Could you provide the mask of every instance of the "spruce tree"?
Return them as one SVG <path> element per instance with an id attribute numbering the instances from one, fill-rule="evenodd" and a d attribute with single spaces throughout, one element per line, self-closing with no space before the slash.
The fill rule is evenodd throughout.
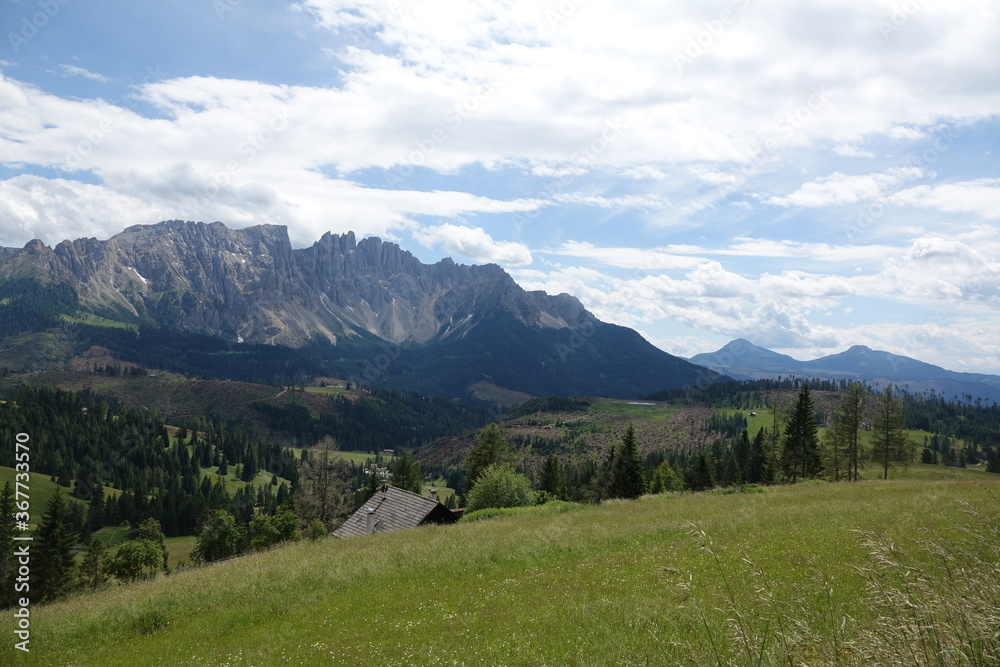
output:
<path id="1" fill-rule="evenodd" d="M 357 503 L 359 507 L 365 503 L 377 493 L 382 484 L 379 473 L 373 470 L 368 474 L 366 486 L 359 491 L 359 495 L 357 498 Z"/>
<path id="2" fill-rule="evenodd" d="M 912 458 L 913 450 L 908 441 L 904 429 L 904 418 L 901 400 L 895 396 L 890 385 L 877 398 L 875 410 L 873 417 L 872 458 L 883 468 L 883 479 L 887 479 L 889 470 L 896 463 L 908 463 Z"/>
<path id="3" fill-rule="evenodd" d="M 560 500 L 567 500 L 567 493 L 565 476 L 560 465 L 558 458 L 553 454 L 546 458 L 542 465 L 539 476 L 539 490 L 548 492 L 553 496 Z"/>
<path id="4" fill-rule="evenodd" d="M 817 435 L 817 426 L 813 402 L 806 382 L 800 391 L 793 413 L 786 427 L 783 442 L 783 452 L 782 461 L 786 477 L 793 483 L 801 479 L 815 477 L 820 471 L 822 466 Z"/>
<path id="5" fill-rule="evenodd" d="M 606 497 L 611 498 L 625 498 L 632 499 L 637 498 L 646 492 L 646 486 L 644 465 L 639 452 L 633 426 L 630 424 L 622 438 L 622 443 L 615 454 L 611 467 L 611 476 L 610 485 Z"/>
<path id="6" fill-rule="evenodd" d="M 92 539 L 86 551 L 80 567 L 79 575 L 81 584 L 85 587 L 95 590 L 107 580 L 107 562 L 106 550 L 103 543 L 97 539 Z"/>
<path id="7" fill-rule="evenodd" d="M 409 451 L 404 451 L 401 455 L 397 457 L 389 467 L 390 475 L 390 482 L 393 486 L 417 493 L 421 492 L 423 484 L 423 478 L 419 464 L 414 459 L 412 455 Z"/>
<path id="8" fill-rule="evenodd" d="M 767 457 L 765 428 L 761 427 L 751 443 L 747 466 L 744 472 L 744 479 L 747 483 L 754 484 L 762 484 L 773 483 L 773 479 L 769 477 L 769 471 L 767 465 Z"/>
<path id="9" fill-rule="evenodd" d="M 61 490 L 57 489 L 49 503 L 34 536 L 32 566 L 32 585 L 38 599 L 43 602 L 51 601 L 68 592 L 73 580 L 74 559 L 71 551 L 75 541 L 75 536 L 65 522 L 66 514 L 66 505 Z"/>
<path id="10" fill-rule="evenodd" d="M 690 462 L 685 472 L 685 486 L 692 491 L 702 491 L 710 489 L 714 486 L 714 481 L 712 475 L 712 466 L 707 452 L 703 452 Z"/>
<path id="11" fill-rule="evenodd" d="M 864 453 L 859 435 L 867 401 L 868 390 L 862 383 L 850 382 L 842 395 L 840 403 L 834 412 L 827 434 L 827 450 L 828 468 L 835 481 L 843 477 L 850 481 L 859 480 L 858 469 L 863 466 Z"/>
<path id="12" fill-rule="evenodd" d="M 105 506 L 103 484 L 98 481 L 92 494 L 87 514 L 87 527 L 90 532 L 95 532 L 105 525 Z"/>
<path id="13" fill-rule="evenodd" d="M 497 463 L 505 463 L 509 461 L 510 457 L 508 444 L 499 427 L 494 421 L 481 431 L 473 449 L 468 455 L 466 461 L 466 467 L 469 473 L 467 493 L 473 488 L 479 477 L 486 468 Z"/>

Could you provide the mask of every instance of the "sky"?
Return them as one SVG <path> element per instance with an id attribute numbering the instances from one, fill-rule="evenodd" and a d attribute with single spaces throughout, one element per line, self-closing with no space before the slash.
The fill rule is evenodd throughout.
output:
<path id="1" fill-rule="evenodd" d="M 803 360 L 861 344 L 958 370 L 1000 374 L 1000 4 L 992 0 L 616 0 L 177 0 L 164 4 L 103 0 L 0 0 L 0 246 L 20 247 L 35 237 L 50 245 L 81 237 L 109 238 L 127 226 L 176 219 L 223 222 L 234 229 L 263 223 L 287 225 L 294 247 L 306 247 L 330 230 L 395 241 L 422 260 L 501 264 L 523 288 L 574 294 L 600 319 L 635 328 L 661 349 L 687 357 L 741 338 Z"/>

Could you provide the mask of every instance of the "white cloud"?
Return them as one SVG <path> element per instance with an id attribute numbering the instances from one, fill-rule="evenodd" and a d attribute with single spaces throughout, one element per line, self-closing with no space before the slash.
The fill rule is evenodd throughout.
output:
<path id="1" fill-rule="evenodd" d="M 530 249 L 522 243 L 506 241 L 496 241 L 481 228 L 473 228 L 445 223 L 440 225 L 415 229 L 412 233 L 414 238 L 422 245 L 428 248 L 441 246 L 448 252 L 481 263 L 495 263 L 503 265 L 518 266 L 530 264 L 533 260 Z"/>
<path id="2" fill-rule="evenodd" d="M 890 199 L 893 203 L 937 210 L 949 213 L 972 213 L 986 219 L 1000 219 L 1000 179 L 992 178 L 985 178 L 976 180 L 938 185 L 921 185 L 898 192 Z"/>
<path id="3" fill-rule="evenodd" d="M 910 127 L 896 126 L 889 128 L 886 132 L 886 136 L 894 139 L 911 140 L 915 140 L 920 139 L 926 136 L 924 132 L 918 128 Z"/>
<path id="4" fill-rule="evenodd" d="M 662 180 L 667 178 L 668 174 L 663 171 L 658 167 L 653 165 L 637 165 L 637 166 L 625 169 L 621 172 L 623 176 L 637 180 Z"/>
<path id="5" fill-rule="evenodd" d="M 97 186 L 66 179 L 49 179 L 31 175 L 21 175 L 0 182 L 0 246 L 22 246 L 26 239 L 39 238 L 51 245 L 63 240 L 90 236 L 108 238 L 130 224 L 156 222 L 173 217 L 171 208 Z"/>
<path id="6" fill-rule="evenodd" d="M 564 194 L 557 194 L 552 198 L 557 202 L 567 204 L 577 204 L 602 208 L 616 208 L 621 207 L 625 208 L 656 209 L 669 208 L 671 205 L 669 201 L 662 197 L 654 194 L 646 195 L 626 195 L 610 197 L 580 193 L 568 193 Z"/>
<path id="7" fill-rule="evenodd" d="M 673 252 L 668 248 L 659 249 L 655 248 L 648 249 L 621 247 L 596 247 L 589 242 L 566 241 L 556 249 L 545 251 L 545 254 L 569 256 L 596 260 L 605 265 L 628 269 L 647 271 L 682 268 L 690 268 L 704 262 L 703 258 L 687 256 Z"/>
<path id="8" fill-rule="evenodd" d="M 558 168 L 546 165 L 538 165 L 531 168 L 531 174 L 535 176 L 546 177 L 556 177 L 560 178 L 568 176 L 580 176 L 589 173 L 588 169 L 581 167 L 560 167 Z"/>
<path id="9" fill-rule="evenodd" d="M 76 76 L 104 83 L 111 82 L 110 78 L 102 74 L 91 72 L 84 68 L 76 66 L 64 64 L 60 64 L 59 69 L 64 76 Z"/>
<path id="10" fill-rule="evenodd" d="M 83 234 L 106 236 L 129 224 L 172 218 L 224 221 L 235 226 L 264 222 L 287 224 L 295 244 L 306 244 L 327 230 L 412 237 L 470 259 L 527 267 L 533 246 L 555 247 L 518 274 L 531 284 L 577 294 L 604 317 L 655 331 L 654 323 L 681 321 L 720 337 L 757 331 L 791 347 L 844 342 L 813 313 L 844 312 L 857 296 L 937 307 L 995 309 L 996 240 L 988 231 L 1000 212 L 996 174 L 977 179 L 973 160 L 958 182 L 942 183 L 935 174 L 913 167 L 853 174 L 856 162 L 888 144 L 894 153 L 920 152 L 941 127 L 967 128 L 974 140 L 995 134 L 1000 82 L 993 71 L 1000 58 L 1000 18 L 986 0 L 926 3 L 886 40 L 876 27 L 889 11 L 866 0 L 748 3 L 694 61 L 679 69 L 674 58 L 719 12 L 701 1 L 538 4 L 535 0 L 427 0 L 418 4 L 369 0 L 304 0 L 296 6 L 324 28 L 304 37 L 337 71 L 328 85 L 285 85 L 222 77 L 207 63 L 202 75 L 155 81 L 134 89 L 143 106 L 61 97 L 0 74 L 0 154 L 8 171 L 31 171 L 0 182 L 0 242 L 19 245 L 34 235 L 51 242 Z M 884 245 L 840 246 L 841 227 L 824 228 L 814 211 L 770 210 L 766 221 L 757 203 L 809 209 L 872 202 L 923 209 L 906 226 L 889 215 L 877 220 Z M 544 211 L 524 233 L 530 240 L 504 241 L 504 225 L 483 214 Z M 625 279 L 583 267 L 548 265 L 548 259 L 575 257 L 601 267 L 647 271 Z M 976 217 L 982 239 L 947 230 L 940 213 Z M 575 206 L 623 210 L 616 229 L 602 210 L 560 211 Z M 602 224 L 607 248 L 587 242 L 591 224 Z M 643 248 L 632 226 L 663 233 Z M 103 75 L 66 65 L 61 73 L 98 79 Z M 837 276 L 846 263 L 861 265 L 855 276 Z M 434 216 L 437 224 L 422 229 L 421 216 Z M 876 331 L 844 330 L 875 339 Z"/>
<path id="11" fill-rule="evenodd" d="M 848 144 L 837 144 L 833 149 L 836 155 L 847 157 L 855 157 L 872 158 L 876 155 L 870 151 L 866 151 L 857 146 Z"/>
<path id="12" fill-rule="evenodd" d="M 886 172 L 863 175 L 847 175 L 837 172 L 802 185 L 798 190 L 784 197 L 769 197 L 764 203 L 780 206 L 820 207 L 848 204 L 881 198 L 891 188 L 904 181 L 922 177 L 925 171 L 918 167 L 902 167 L 887 170 Z"/>
<path id="13" fill-rule="evenodd" d="M 772 257 L 795 258 L 834 263 L 848 263 L 862 261 L 882 261 L 888 258 L 902 253 L 902 249 L 897 247 L 873 244 L 863 245 L 835 246 L 824 243 L 810 243 L 788 240 L 775 241 L 767 239 L 739 238 L 725 248 L 703 251 L 707 254 L 753 257 Z"/>

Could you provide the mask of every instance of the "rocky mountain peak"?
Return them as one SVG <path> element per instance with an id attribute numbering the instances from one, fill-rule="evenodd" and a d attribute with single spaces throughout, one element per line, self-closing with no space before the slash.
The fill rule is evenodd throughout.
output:
<path id="1" fill-rule="evenodd" d="M 575 328 L 595 320 L 573 296 L 526 292 L 497 265 L 466 266 L 447 259 L 428 266 L 396 244 L 373 237 L 357 240 L 355 233 L 337 234 L 328 232 L 307 248 L 293 249 L 285 226 L 264 224 L 232 230 L 219 221 L 209 223 L 171 220 L 149 225 L 132 225 L 106 241 L 91 238 L 64 241 L 52 249 L 37 240 L 2 257 L 0 278 L 10 276 L 14 267 L 27 267 L 76 288 L 83 305 L 97 312 L 115 311 L 167 325 L 194 328 L 241 341 L 300 345 L 317 332 L 335 341 L 341 336 L 364 331 L 394 343 L 423 343 L 438 337 L 461 335 L 481 319 L 504 311 L 527 326 L 547 328 Z"/>

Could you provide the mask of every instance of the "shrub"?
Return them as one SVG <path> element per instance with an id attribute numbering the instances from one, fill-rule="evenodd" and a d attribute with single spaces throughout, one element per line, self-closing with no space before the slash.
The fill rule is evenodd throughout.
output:
<path id="1" fill-rule="evenodd" d="M 306 530 L 306 534 L 309 540 L 316 541 L 327 536 L 328 530 L 321 520 L 316 518 L 309 523 Z"/>
<path id="2" fill-rule="evenodd" d="M 484 470 L 467 496 L 467 510 L 471 512 L 486 508 L 504 508 L 528 506 L 534 504 L 534 497 L 529 480 L 523 475 L 515 472 L 509 464 L 494 464 Z"/>

